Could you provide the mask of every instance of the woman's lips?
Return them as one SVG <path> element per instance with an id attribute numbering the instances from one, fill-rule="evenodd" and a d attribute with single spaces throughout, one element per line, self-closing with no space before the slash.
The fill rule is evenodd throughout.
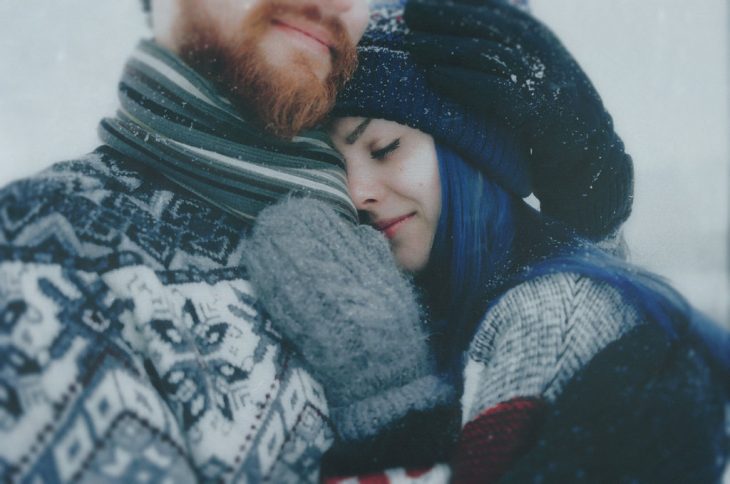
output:
<path id="1" fill-rule="evenodd" d="M 392 239 L 395 235 L 398 230 L 409 220 L 416 214 L 411 212 L 410 214 L 395 218 L 381 221 L 373 224 L 376 229 L 384 233 L 388 239 Z"/>

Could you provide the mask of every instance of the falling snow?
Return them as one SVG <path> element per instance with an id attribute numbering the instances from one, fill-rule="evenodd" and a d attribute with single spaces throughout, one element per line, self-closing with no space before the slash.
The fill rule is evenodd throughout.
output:
<path id="1" fill-rule="evenodd" d="M 634 213 L 626 229 L 634 260 L 669 277 L 694 303 L 715 317 L 727 322 L 728 292 L 726 252 L 728 160 L 727 73 L 726 0 L 706 0 L 699 5 L 677 0 L 615 0 L 608 2 L 586 2 L 582 0 L 532 0 L 533 11 L 554 29 L 590 75 L 614 118 L 615 124 L 636 164 L 636 193 Z M 31 9 L 25 0 L 0 1 L 0 18 L 13 19 L 5 25 L 0 40 L 0 184 L 30 174 L 55 161 L 89 152 L 98 142 L 95 132 L 98 120 L 116 109 L 116 85 L 122 64 L 138 38 L 149 34 L 137 0 L 102 2 L 95 0 L 35 0 Z M 533 64 L 530 71 L 534 81 L 549 77 L 543 65 Z"/>

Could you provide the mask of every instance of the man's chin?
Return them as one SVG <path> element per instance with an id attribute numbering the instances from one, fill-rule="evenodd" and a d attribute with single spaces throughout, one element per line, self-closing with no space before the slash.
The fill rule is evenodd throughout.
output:
<path id="1" fill-rule="evenodd" d="M 311 128 L 320 122 L 333 106 L 337 88 L 329 78 L 322 82 L 313 70 L 306 56 L 297 55 L 287 66 L 273 65 L 262 56 L 247 56 L 241 69 L 235 72 L 235 80 L 229 79 L 239 88 L 232 92 L 234 104 L 253 109 L 264 128 L 279 137 L 290 138 L 305 129 Z"/>
<path id="2" fill-rule="evenodd" d="M 332 70 L 330 57 L 323 58 L 322 55 L 291 44 L 291 40 L 287 39 L 276 45 L 277 37 L 272 36 L 260 45 L 258 51 L 258 58 L 260 62 L 265 62 L 272 75 L 284 78 L 288 77 L 293 82 L 311 83 L 312 82 L 325 83 L 330 76 Z"/>
<path id="3" fill-rule="evenodd" d="M 297 38 L 278 31 L 273 27 L 259 45 L 260 58 L 266 59 L 272 69 L 283 75 L 292 75 L 296 72 L 301 72 L 302 78 L 310 82 L 313 75 L 319 82 L 326 82 L 332 71 L 332 58 L 330 52 L 319 50 L 301 41 L 297 42 Z"/>
<path id="4" fill-rule="evenodd" d="M 302 130 L 310 128 L 319 123 L 332 108 L 338 90 L 353 72 L 357 61 L 356 52 L 342 32 L 335 48 L 331 49 L 328 56 L 317 49 L 298 46 L 289 39 L 270 30 L 272 5 L 266 4 L 250 18 L 246 36 L 234 41 L 228 40 L 224 41 L 217 31 L 192 19 L 185 29 L 187 42 L 181 50 L 183 59 L 204 75 L 214 81 L 231 102 L 244 112 L 255 114 L 263 127 L 279 137 L 290 138 Z"/>
<path id="5" fill-rule="evenodd" d="M 305 89 L 309 83 L 315 82 L 322 84 L 327 82 L 331 74 L 331 68 L 329 62 L 325 64 L 320 60 L 312 60 L 307 54 L 302 54 L 288 66 L 281 67 L 277 67 L 282 73 L 286 72 L 293 78 L 299 79 Z"/>

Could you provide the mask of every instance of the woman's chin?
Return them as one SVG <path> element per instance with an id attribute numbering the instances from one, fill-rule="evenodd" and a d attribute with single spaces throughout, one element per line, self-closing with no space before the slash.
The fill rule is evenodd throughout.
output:
<path id="1" fill-rule="evenodd" d="M 416 274 L 422 271 L 425 267 L 427 262 L 427 258 L 418 256 L 414 254 L 402 250 L 394 249 L 394 257 L 399 268 L 403 271 L 410 274 Z"/>

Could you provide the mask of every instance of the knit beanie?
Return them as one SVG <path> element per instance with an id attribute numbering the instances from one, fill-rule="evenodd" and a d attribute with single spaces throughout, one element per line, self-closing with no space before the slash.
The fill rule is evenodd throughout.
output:
<path id="1" fill-rule="evenodd" d="M 370 24 L 358 47 L 359 66 L 353 78 L 340 94 L 332 114 L 336 117 L 355 116 L 390 120 L 422 131 L 434 137 L 436 141 L 449 147 L 492 179 L 511 192 L 521 197 L 527 197 L 532 191 L 527 158 L 521 151 L 514 135 L 496 120 L 486 119 L 433 90 L 428 84 L 425 69 L 416 63 L 405 49 L 404 42 L 408 30 L 404 20 L 405 0 L 380 1 L 371 3 Z"/>

